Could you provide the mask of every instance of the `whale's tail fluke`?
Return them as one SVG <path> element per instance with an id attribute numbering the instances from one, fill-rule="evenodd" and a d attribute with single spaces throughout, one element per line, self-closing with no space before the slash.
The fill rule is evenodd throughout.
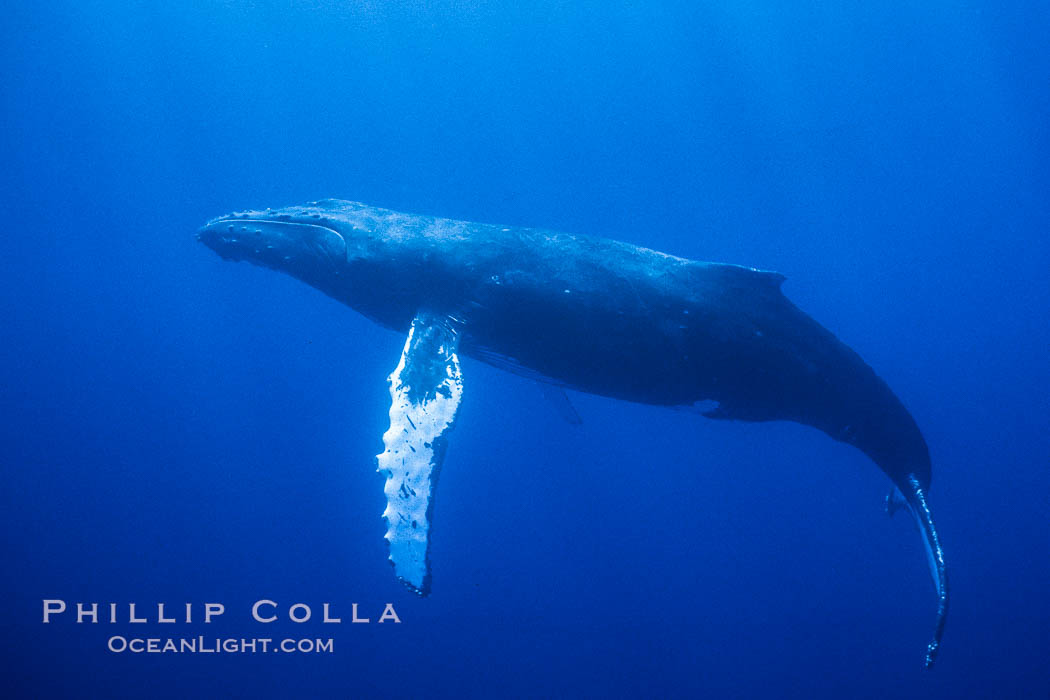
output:
<path id="1" fill-rule="evenodd" d="M 945 558 L 926 498 L 925 490 L 917 477 L 910 473 L 902 482 L 897 485 L 903 495 L 904 503 L 913 516 L 922 537 L 930 570 L 938 600 L 937 614 L 933 638 L 928 646 L 925 661 L 926 669 L 932 668 L 938 654 L 947 615 L 949 599 L 949 586 Z M 887 511 L 891 516 L 899 503 L 892 492 L 887 498 Z"/>

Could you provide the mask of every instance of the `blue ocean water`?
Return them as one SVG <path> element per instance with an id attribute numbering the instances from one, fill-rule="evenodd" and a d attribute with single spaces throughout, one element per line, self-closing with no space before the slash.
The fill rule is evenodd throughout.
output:
<path id="1" fill-rule="evenodd" d="M 889 3 L 243 2 L 144 4 L 62 1 L 8 5 L 0 31 L 3 86 L 0 343 L 3 575 L 5 697 L 563 697 L 1032 698 L 1050 694 L 1050 398 L 1050 196 L 1050 11 L 1036 3 Z M 931 503 L 952 567 L 953 601 L 941 657 L 932 673 L 921 668 L 935 609 L 920 542 L 910 521 L 882 513 L 888 480 L 860 453 L 800 425 L 732 423 L 574 394 L 583 426 L 567 425 L 532 383 L 466 359 L 464 402 L 438 489 L 433 540 L 434 593 L 420 601 L 399 586 L 385 560 L 382 479 L 374 470 L 389 409 L 386 382 L 404 341 L 291 278 L 217 258 L 192 237 L 206 219 L 230 211 L 338 196 L 411 212 L 603 235 L 693 258 L 739 263 L 784 272 L 786 295 L 858 351 L 909 406 L 929 443 L 934 466 Z M 111 636 L 333 638 L 332 654 L 156 654 L 107 651 Z M 42 600 L 139 606 L 150 623 L 76 624 L 72 611 L 42 624 Z M 156 623 L 156 603 L 194 606 L 194 623 Z M 248 612 L 258 599 L 277 601 L 282 620 L 260 625 Z M 310 604 L 314 619 L 298 625 L 285 618 L 292 603 Z M 402 623 L 376 623 L 385 603 L 394 604 Z M 205 602 L 227 607 L 214 623 L 201 622 Z M 343 624 L 319 623 L 323 602 Z M 353 602 L 371 624 L 349 623 Z"/>

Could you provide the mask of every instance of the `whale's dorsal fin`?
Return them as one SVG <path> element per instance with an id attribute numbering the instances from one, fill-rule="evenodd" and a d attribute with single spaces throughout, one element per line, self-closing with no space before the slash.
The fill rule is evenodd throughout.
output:
<path id="1" fill-rule="evenodd" d="M 732 264 L 720 263 L 702 263 L 718 270 L 722 275 L 724 282 L 737 284 L 743 286 L 754 286 L 778 292 L 786 278 L 782 273 L 772 271 Z"/>
<path id="2" fill-rule="evenodd" d="M 383 514 L 388 524 L 387 539 L 390 550 L 389 556 L 399 579 L 414 592 L 424 596 L 429 592 L 430 578 L 428 552 L 434 489 L 445 451 L 447 434 L 453 427 L 462 394 L 462 377 L 457 354 L 459 335 L 448 317 L 421 311 L 413 321 L 398 366 L 388 378 L 392 402 L 390 410 L 391 425 L 383 437 L 385 449 L 377 458 L 379 472 L 386 477 L 385 492 L 388 504 Z"/>

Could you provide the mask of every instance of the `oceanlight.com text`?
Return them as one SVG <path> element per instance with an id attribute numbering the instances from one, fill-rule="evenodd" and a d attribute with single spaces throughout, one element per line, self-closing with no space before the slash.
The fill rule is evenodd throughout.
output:
<path id="1" fill-rule="evenodd" d="M 248 638 L 187 637 L 179 638 L 128 638 L 118 635 L 108 638 L 107 647 L 110 652 L 117 653 L 225 653 L 229 654 L 242 653 L 334 653 L 333 638 L 298 639 Z"/>

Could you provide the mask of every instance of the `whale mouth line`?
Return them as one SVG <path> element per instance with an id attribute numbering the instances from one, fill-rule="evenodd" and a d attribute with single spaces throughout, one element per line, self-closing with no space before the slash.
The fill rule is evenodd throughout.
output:
<path id="1" fill-rule="evenodd" d="M 346 237 L 339 231 L 322 221 L 310 220 L 306 221 L 263 218 L 249 218 L 235 215 L 216 218 L 206 223 L 197 233 L 196 238 L 217 253 L 223 260 L 232 261 L 249 260 L 278 270 L 291 260 L 290 253 L 283 255 L 283 263 L 262 248 L 271 249 L 275 246 L 266 242 L 263 233 L 267 230 L 271 235 L 302 238 L 302 242 L 308 244 L 307 248 L 299 250 L 300 253 L 310 251 L 334 266 L 344 261 L 348 247 Z M 319 242 L 330 235 L 334 237 L 328 245 Z"/>
<path id="2" fill-rule="evenodd" d="M 235 228 L 240 228 L 246 234 L 261 234 L 262 228 L 267 227 L 271 229 L 282 227 L 286 228 L 313 229 L 329 234 L 335 235 L 342 244 L 344 251 L 348 249 L 347 240 L 341 232 L 321 222 L 311 221 L 278 220 L 262 218 L 241 218 L 235 217 L 221 217 L 207 222 L 197 233 L 197 240 L 202 242 L 216 250 L 224 260 L 232 260 L 237 258 L 223 251 L 204 238 L 206 234 L 215 234 L 225 243 L 231 242 L 231 234 L 237 235 Z M 254 227 L 255 231 L 247 230 Z"/>
<path id="3" fill-rule="evenodd" d="M 209 221 L 201 230 L 207 230 L 223 224 L 234 225 L 244 225 L 248 224 L 255 225 L 300 227 L 309 227 L 321 229 L 332 233 L 336 235 L 345 242 L 344 236 L 337 230 L 320 222 L 312 221 L 279 220 L 259 218 L 222 217 Z"/>

